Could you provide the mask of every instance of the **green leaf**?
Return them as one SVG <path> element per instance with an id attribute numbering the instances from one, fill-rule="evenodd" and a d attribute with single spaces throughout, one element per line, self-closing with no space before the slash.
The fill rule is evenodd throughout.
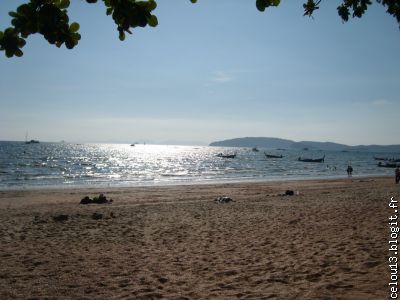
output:
<path id="1" fill-rule="evenodd" d="M 67 49 L 72 49 L 75 45 L 74 41 L 71 39 L 67 39 L 65 42 L 65 47 L 66 45 Z"/>
<path id="2" fill-rule="evenodd" d="M 65 9 L 69 7 L 70 3 L 70 1 L 68 0 L 61 0 L 59 5 L 58 6 L 59 9 Z"/>
<path id="3" fill-rule="evenodd" d="M 154 15 L 152 15 L 147 19 L 149 26 L 154 27 L 156 27 L 158 24 L 158 20 L 156 16 Z"/>
<path id="4" fill-rule="evenodd" d="M 24 39 L 20 38 L 18 40 L 17 46 L 20 48 L 24 47 L 26 43 L 26 41 Z"/>
<path id="5" fill-rule="evenodd" d="M 6 48 L 5 53 L 8 58 L 11 58 L 13 56 L 13 52 L 11 50 L 7 49 Z"/>
<path id="6" fill-rule="evenodd" d="M 9 11 L 9 16 L 14 17 L 12 18 L 16 18 L 20 15 L 19 14 L 13 11 L 11 11 L 10 13 Z"/>
<path id="7" fill-rule="evenodd" d="M 76 42 L 76 45 L 81 38 L 81 35 L 78 33 L 73 33 L 72 35 L 72 39 Z"/>
<path id="8" fill-rule="evenodd" d="M 18 57 L 22 57 L 23 56 L 23 52 L 19 49 L 16 49 L 14 53 L 14 55 Z"/>
<path id="9" fill-rule="evenodd" d="M 265 6 L 266 8 L 265 1 L 263 0 L 257 0 L 256 2 L 256 6 L 259 11 L 265 11 Z"/>
<path id="10" fill-rule="evenodd" d="M 119 34 L 119 39 L 122 41 L 126 40 L 125 39 L 125 35 L 124 31 L 120 31 Z"/>
<path id="11" fill-rule="evenodd" d="M 113 8 L 109 7 L 108 9 L 107 7 L 106 14 L 107 15 L 108 15 L 112 14 L 113 10 Z"/>
<path id="12" fill-rule="evenodd" d="M 79 30 L 80 26 L 78 23 L 74 22 L 70 25 L 70 26 L 69 28 L 71 32 L 77 32 Z"/>
<path id="13" fill-rule="evenodd" d="M 156 9 L 157 5 L 157 3 L 153 0 L 149 0 L 148 4 L 147 2 L 147 7 L 149 11 L 151 11 L 155 9 Z"/>
<path id="14" fill-rule="evenodd" d="M 20 14 L 25 15 L 29 14 L 29 13 L 31 10 L 30 6 L 27 4 L 22 4 L 24 5 L 20 5 L 17 9 L 17 13 Z"/>

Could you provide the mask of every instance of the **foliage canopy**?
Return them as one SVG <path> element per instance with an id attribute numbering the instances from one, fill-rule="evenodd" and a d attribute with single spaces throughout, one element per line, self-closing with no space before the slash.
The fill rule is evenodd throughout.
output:
<path id="1" fill-rule="evenodd" d="M 11 57 L 15 56 L 19 57 L 23 55 L 22 49 L 26 43 L 26 39 L 32 34 L 39 33 L 50 43 L 60 47 L 64 44 L 69 49 L 75 48 L 82 36 L 78 33 L 79 28 L 79 24 L 75 22 L 70 23 L 67 9 L 70 5 L 70 0 L 32 0 L 21 5 L 14 11 L 8 13 L 12 17 L 11 26 L 0 32 L 0 50 L 5 52 L 6 57 Z M 144 27 L 148 25 L 154 27 L 158 25 L 158 21 L 156 16 L 152 14 L 157 6 L 156 0 L 99 0 L 104 3 L 106 15 L 111 16 L 115 23 L 119 34 L 119 40 L 124 41 L 126 33 L 131 34 L 133 29 L 137 27 Z M 347 22 L 350 17 L 356 18 L 361 18 L 373 1 L 371 0 L 344 0 L 337 8 L 338 13 L 343 22 Z M 400 0 L 374 0 L 383 6 L 389 14 L 396 18 L 397 21 L 400 25 Z M 312 17 L 313 13 L 318 10 L 322 0 L 308 0 L 303 4 L 304 12 L 304 16 Z M 256 0 L 256 6 L 259 11 L 263 11 L 270 7 L 276 7 L 280 5 L 281 0 Z M 86 0 L 87 3 L 96 3 L 98 0 Z M 189 0 L 194 4 L 198 0 Z"/>

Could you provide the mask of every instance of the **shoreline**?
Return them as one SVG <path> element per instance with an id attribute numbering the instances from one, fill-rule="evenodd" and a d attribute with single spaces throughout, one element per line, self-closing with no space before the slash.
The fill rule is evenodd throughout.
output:
<path id="1" fill-rule="evenodd" d="M 364 178 L 389 178 L 395 176 L 387 175 L 368 174 L 366 175 L 354 175 L 350 177 L 345 175 L 341 176 L 313 177 L 278 178 L 273 178 L 269 179 L 263 178 L 257 179 L 253 178 L 245 179 L 239 179 L 213 180 L 186 181 L 149 183 L 131 184 L 111 184 L 75 185 L 70 185 L 66 184 L 62 185 L 28 185 L 17 187 L 13 186 L 9 187 L 0 187 L 0 192 L 17 191 L 26 191 L 47 190 L 51 191 L 56 190 L 74 190 L 78 189 L 82 190 L 87 189 L 112 189 L 119 188 L 123 189 L 140 188 L 148 188 L 184 186 L 211 185 L 236 184 L 270 183 L 283 182 L 304 181 L 335 180 L 340 180 Z"/>
<path id="2" fill-rule="evenodd" d="M 389 296 L 388 241 L 390 234 L 387 219 L 393 211 L 388 205 L 391 197 L 400 198 L 400 188 L 391 177 L 352 178 L 243 183 L 146 187 L 0 191 L 0 258 L 0 299 L 48 298 L 77 299 L 266 299 L 385 299 Z M 111 204 L 79 205 L 84 196 L 94 196 L 103 193 L 114 200 Z M 234 200 L 229 203 L 214 203 L 218 196 L 228 196 Z M 292 196 L 282 195 L 289 189 L 296 193 Z"/>

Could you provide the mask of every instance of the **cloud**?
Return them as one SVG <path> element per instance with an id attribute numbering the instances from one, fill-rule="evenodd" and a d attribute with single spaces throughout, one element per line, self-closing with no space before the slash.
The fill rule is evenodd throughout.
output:
<path id="1" fill-rule="evenodd" d="M 370 101 L 370 105 L 377 107 L 380 107 L 390 105 L 392 104 L 392 102 L 388 100 L 384 99 L 379 99 L 375 100 L 371 102 Z"/>
<path id="2" fill-rule="evenodd" d="M 226 83 L 231 81 L 235 79 L 232 76 L 226 72 L 222 71 L 217 71 L 219 72 L 215 72 L 213 78 L 212 76 L 212 81 L 218 83 Z"/>

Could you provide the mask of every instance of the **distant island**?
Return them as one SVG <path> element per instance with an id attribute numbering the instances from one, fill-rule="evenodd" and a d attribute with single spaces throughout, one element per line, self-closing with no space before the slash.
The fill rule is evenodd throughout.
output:
<path id="1" fill-rule="evenodd" d="M 383 152 L 400 152 L 400 144 L 388 145 L 363 145 L 351 146 L 343 144 L 331 142 L 324 142 L 304 141 L 296 142 L 292 140 L 268 137 L 244 137 L 242 138 L 237 138 L 214 142 L 210 143 L 210 146 L 230 147 L 259 147 L 273 149 L 277 149 L 300 150 L 305 149 L 312 150 L 335 151 L 348 151 Z"/>

